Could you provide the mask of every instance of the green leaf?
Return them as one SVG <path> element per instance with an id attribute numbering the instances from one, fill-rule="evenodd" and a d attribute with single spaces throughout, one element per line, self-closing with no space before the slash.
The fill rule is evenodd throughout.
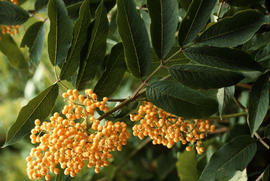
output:
<path id="1" fill-rule="evenodd" d="M 226 87 L 218 89 L 217 98 L 219 105 L 219 115 L 221 116 L 223 112 L 223 110 L 226 106 L 227 104 L 231 103 L 233 97 L 235 92 L 235 87 L 233 86 L 229 86 L 231 87 Z"/>
<path id="2" fill-rule="evenodd" d="M 255 141 L 249 136 L 243 135 L 245 136 L 239 136 L 235 138 L 221 147 L 219 150 L 214 153 L 209 162 L 204 169 L 201 175 L 199 180 L 202 181 L 228 180 L 233 176 L 236 171 L 241 170 L 242 170 L 247 167 L 247 166 L 254 156 L 257 150 L 257 146 Z"/>
<path id="3" fill-rule="evenodd" d="M 148 8 L 151 19 L 151 27 L 150 25 L 152 44 L 155 50 L 155 51 L 159 58 L 165 58 L 169 52 L 173 45 L 175 41 L 175 34 L 178 22 L 178 4 L 177 0 L 148 0 L 147 3 Z"/>
<path id="4" fill-rule="evenodd" d="M 217 68 L 212 67 L 203 65 L 192 64 L 188 64 L 186 65 L 174 65 L 169 68 L 169 71 L 173 78 L 187 86 L 194 88 L 200 88 L 205 89 L 218 88 L 230 86 L 235 84 L 242 80 L 244 77 L 241 73 L 230 71 L 224 70 Z"/>
<path id="5" fill-rule="evenodd" d="M 140 17 L 138 13 L 136 12 L 136 8 L 135 4 L 133 0 L 117 0 L 118 11 L 117 14 L 117 22 L 120 36 L 123 42 L 125 58 L 127 66 L 130 72 L 136 77 L 140 78 L 146 75 L 150 64 L 150 43 L 146 28 L 143 21 Z"/>
<path id="6" fill-rule="evenodd" d="M 183 46 L 189 43 L 196 38 L 197 35 L 205 26 L 210 17 L 210 15 L 216 3 L 216 0 L 192 0 L 192 2 L 189 7 L 187 11 L 187 13 L 182 22 L 180 26 L 178 37 L 179 43 L 182 47 Z"/>
<path id="7" fill-rule="evenodd" d="M 27 69 L 28 67 L 28 63 L 25 59 L 23 54 L 19 48 L 18 47 L 16 43 L 11 36 L 6 34 L 4 35 L 0 32 L 1 39 L 0 44 L 0 51 L 7 57 L 9 61 L 12 66 L 18 69 Z"/>
<path id="8" fill-rule="evenodd" d="M 79 17 L 74 26 L 73 37 L 72 45 L 70 49 L 66 60 L 62 68 L 61 69 L 60 78 L 61 80 L 68 79 L 76 72 L 79 65 L 80 61 L 81 52 L 87 40 L 88 30 L 89 27 L 91 22 L 90 1 L 91 0 L 85 0 L 81 6 L 80 10 Z"/>
<path id="9" fill-rule="evenodd" d="M 254 135 L 254 134 L 260 126 L 264 119 L 268 110 L 269 102 L 269 85 L 268 81 L 269 77 L 267 74 L 263 74 L 265 75 L 260 76 L 255 83 L 252 88 L 250 93 L 248 105 L 249 114 L 248 119 L 249 124 L 252 136 Z"/>
<path id="10" fill-rule="evenodd" d="M 191 2 L 191 0 L 178 0 L 179 3 L 179 7 L 185 9 L 183 10 L 187 11 L 189 6 Z"/>
<path id="11" fill-rule="evenodd" d="M 268 165 L 265 170 L 263 176 L 262 181 L 269 181 L 270 177 L 269 176 L 270 170 L 270 166 Z"/>
<path id="12" fill-rule="evenodd" d="M 199 174 L 197 168 L 197 162 L 195 150 L 194 149 L 191 151 L 186 151 L 179 153 L 178 154 L 178 160 L 176 164 L 178 175 L 181 181 L 197 181 L 199 177 Z"/>
<path id="13" fill-rule="evenodd" d="M 46 7 L 47 7 L 47 5 L 49 1 L 50 0 L 36 0 L 35 5 L 35 10 L 37 10 L 37 11 L 42 9 Z"/>
<path id="14" fill-rule="evenodd" d="M 14 4 L 10 2 L 6 1 L 0 1 L 0 25 L 17 25 L 22 24 L 28 20 L 29 16 L 28 12 L 21 8 L 21 7 Z"/>
<path id="15" fill-rule="evenodd" d="M 5 144 L 3 147 L 10 145 L 21 139 L 33 129 L 35 119 L 39 119 L 42 120 L 46 118 L 50 113 L 55 103 L 56 99 L 58 95 L 58 86 L 59 85 L 55 84 L 45 90 L 37 96 L 31 100 L 28 104 L 21 109 L 17 118 L 17 119 L 8 132 Z"/>
<path id="16" fill-rule="evenodd" d="M 264 22 L 264 15 L 255 10 L 243 10 L 245 11 L 240 11 L 240 12 L 231 17 L 227 17 L 221 20 L 208 28 L 201 36 L 196 39 L 196 42 L 199 42 L 203 44 L 220 47 L 234 47 L 238 45 L 242 44 L 246 42 L 251 38 Z"/>
<path id="17" fill-rule="evenodd" d="M 68 53 L 68 51 L 71 45 L 72 39 L 72 30 L 73 32 L 72 22 L 69 18 L 67 12 L 67 10 L 63 1 L 64 0 L 50 0 L 48 6 L 48 14 L 50 21 L 50 31 L 48 37 L 48 51 L 51 62 L 54 65 L 58 65 L 62 63 L 65 59 Z"/>
<path id="18" fill-rule="evenodd" d="M 225 48 L 211 47 L 206 46 L 202 47 L 195 47 L 189 48 L 184 50 L 184 55 L 186 56 L 193 61 L 200 64 L 207 65 L 214 67 L 231 70 L 238 71 L 261 71 L 263 70 L 261 66 L 256 62 L 252 59 L 250 55 L 242 51 L 235 49 Z"/>
<path id="19" fill-rule="evenodd" d="M 81 6 L 84 1 L 81 1 L 76 3 L 68 5 L 67 6 L 68 15 L 71 19 L 75 20 L 79 17 L 79 13 L 80 9 Z M 91 11 L 90 8 L 91 7 L 90 5 L 88 10 Z"/>
<path id="20" fill-rule="evenodd" d="M 242 170 L 244 171 L 236 171 L 234 175 L 229 181 L 247 181 L 248 179 L 247 173 L 247 169 Z"/>
<path id="21" fill-rule="evenodd" d="M 264 136 L 268 139 L 270 139 L 270 124 L 269 124 L 265 127 L 264 128 Z"/>
<path id="22" fill-rule="evenodd" d="M 107 97 L 109 96 L 116 90 L 124 76 L 126 69 L 126 67 L 124 57 L 123 47 L 121 43 L 118 43 L 112 48 L 111 53 L 109 57 L 108 62 L 106 66 L 105 71 L 95 87 L 94 92 L 101 97 Z"/>
<path id="23" fill-rule="evenodd" d="M 270 44 L 268 44 L 266 45 L 257 51 L 255 55 L 255 60 L 261 64 L 264 68 L 269 69 L 270 67 Z"/>
<path id="24" fill-rule="evenodd" d="M 174 81 L 156 81 L 152 83 L 147 87 L 146 96 L 152 103 L 168 112 L 186 118 L 198 118 L 207 117 L 217 112 L 218 105 L 216 100 L 209 96 L 193 89 L 186 87 L 179 83 Z"/>
<path id="25" fill-rule="evenodd" d="M 86 55 L 84 57 L 81 61 L 79 69 L 79 73 L 77 78 L 76 85 L 77 88 L 80 89 L 84 88 L 89 82 L 89 81 L 93 79 L 97 70 L 97 67 L 101 65 L 105 56 L 106 50 L 106 40 L 108 32 L 108 27 L 107 12 L 105 7 L 104 6 L 103 2 L 102 0 L 96 12 L 95 19 L 89 42 L 87 49 Z"/>
<path id="26" fill-rule="evenodd" d="M 253 39 L 251 39 L 243 45 L 243 49 L 245 50 L 254 51 L 265 46 L 269 43 L 270 36 L 270 32 L 263 32 L 265 33 L 260 33 L 256 34 L 251 38 Z"/>
<path id="27" fill-rule="evenodd" d="M 23 47 L 27 46 L 29 49 L 30 57 L 33 62 L 37 65 L 39 64 L 41 56 L 42 56 L 42 52 L 44 45 L 45 33 L 45 29 L 44 22 L 36 22 L 27 29 L 21 43 L 21 47 Z"/>

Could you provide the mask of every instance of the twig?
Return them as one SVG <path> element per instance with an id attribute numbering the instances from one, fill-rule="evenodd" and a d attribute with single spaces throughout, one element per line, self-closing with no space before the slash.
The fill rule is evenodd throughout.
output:
<path id="1" fill-rule="evenodd" d="M 251 85 L 242 83 L 235 84 L 237 85 L 235 86 L 239 87 L 247 89 L 251 89 L 253 87 Z"/>
<path id="2" fill-rule="evenodd" d="M 144 95 L 145 92 L 141 92 L 143 93 L 138 94 L 134 97 L 128 98 L 130 99 L 125 99 L 122 103 L 110 110 L 98 118 L 98 120 L 101 120 L 105 118 L 114 112 L 121 108 L 137 99 L 139 97 L 143 95 Z"/>
<path id="3" fill-rule="evenodd" d="M 262 180 L 264 173 L 263 171 L 256 180 L 257 181 L 258 181 Z"/>
<path id="4" fill-rule="evenodd" d="M 220 120 L 222 118 L 222 119 L 226 119 L 235 117 L 246 116 L 247 114 L 247 112 L 238 112 L 240 113 L 236 113 L 224 115 L 220 116 L 222 117 L 219 116 L 213 116 L 206 119 L 213 120 Z"/>
<path id="5" fill-rule="evenodd" d="M 266 147 L 269 151 L 270 147 L 260 136 L 256 131 L 254 135 L 255 135 L 255 136 L 264 146 L 265 147 Z"/>
<path id="6" fill-rule="evenodd" d="M 213 132 L 209 132 L 209 134 L 218 134 L 226 132 L 229 130 L 227 127 L 223 127 L 218 129 L 217 129 Z"/>
<path id="7" fill-rule="evenodd" d="M 222 1 L 219 5 L 219 7 L 217 13 L 217 19 L 221 18 L 220 17 L 220 14 L 222 9 L 223 3 L 224 5 L 224 0 L 222 0 Z"/>
<path id="8" fill-rule="evenodd" d="M 238 107 L 247 112 L 247 108 L 237 99 L 234 97 L 233 96 L 233 100 L 237 105 Z"/>
<path id="9" fill-rule="evenodd" d="M 109 102 L 121 102 L 125 101 L 125 99 L 108 99 Z"/>

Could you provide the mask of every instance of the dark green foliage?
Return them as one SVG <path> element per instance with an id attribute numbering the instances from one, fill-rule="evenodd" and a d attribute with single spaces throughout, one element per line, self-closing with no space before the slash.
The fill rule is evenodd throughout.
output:
<path id="1" fill-rule="evenodd" d="M 49 115 L 55 103 L 56 99 L 58 95 L 58 86 L 59 85 L 55 84 L 45 90 L 37 96 L 30 101 L 27 105 L 22 108 L 18 116 L 16 121 L 9 130 L 7 136 L 6 141 L 4 147 L 14 143 L 22 138 L 29 133 L 34 126 L 34 122 L 36 119 L 40 119 L 42 121 Z"/>
<path id="2" fill-rule="evenodd" d="M 196 38 L 197 35 L 205 26 L 210 17 L 211 12 L 214 7 L 216 0 L 192 0 L 192 3 L 190 4 L 185 17 L 181 23 L 178 36 L 180 46 L 181 45 L 182 46 L 186 45 Z"/>
<path id="3" fill-rule="evenodd" d="M 104 6 L 103 2 L 102 0 L 96 12 L 95 19 L 93 23 L 93 28 L 91 34 L 90 39 L 88 40 L 86 45 L 87 49 L 81 60 L 80 64 L 79 71 L 76 82 L 76 87 L 79 89 L 85 88 L 89 82 L 89 81 L 93 79 L 98 68 L 103 62 L 105 56 L 106 48 L 106 40 L 108 32 L 108 27 L 107 12 L 105 7 Z"/>
<path id="4" fill-rule="evenodd" d="M 251 91 L 250 93 L 248 106 L 249 110 L 249 115 L 248 120 L 251 132 L 251 135 L 255 135 L 254 134 L 260 126 L 264 119 L 268 110 L 269 102 L 269 84 L 268 80 L 269 78 L 268 74 L 263 74 L 265 75 L 260 76 L 253 86 Z"/>
<path id="5" fill-rule="evenodd" d="M 217 112 L 218 105 L 216 99 L 200 92 L 192 89 L 174 81 L 155 81 L 148 86 L 146 93 L 147 97 L 152 103 L 170 113 L 187 118 L 201 118 L 209 116 Z"/>
<path id="6" fill-rule="evenodd" d="M 105 71 L 95 87 L 94 92 L 101 97 L 107 97 L 111 95 L 119 86 L 124 75 L 126 71 L 126 68 L 123 47 L 121 43 L 119 43 L 112 48 L 110 56 L 109 56 L 107 64 L 106 63 Z"/>
<path id="7" fill-rule="evenodd" d="M 139 78 L 144 77 L 147 73 L 148 69 L 150 65 L 150 44 L 147 32 L 143 21 L 140 17 L 136 10 L 136 6 L 133 0 L 125 1 L 127 0 L 117 0 L 118 11 L 117 14 L 117 22 L 118 28 L 122 41 L 123 41 L 124 51 L 127 67 L 134 76 Z"/>
<path id="8" fill-rule="evenodd" d="M 227 17 L 214 24 L 211 26 L 196 39 L 197 42 L 208 45 L 212 46 L 223 47 L 234 47 L 238 45 L 242 44 L 248 41 L 260 27 L 264 22 L 264 15 L 255 10 L 245 10 L 239 12 L 233 16 L 231 17 Z"/>
<path id="9" fill-rule="evenodd" d="M 46 7 L 47 7 L 47 5 L 49 1 L 50 0 L 36 0 L 35 5 L 35 10 L 40 10 Z"/>
<path id="10" fill-rule="evenodd" d="M 256 62 L 254 61 L 250 55 L 245 53 L 245 52 L 235 49 L 226 48 L 210 47 L 205 46 L 203 47 L 199 47 L 189 48 L 184 50 L 184 54 L 190 59 L 195 62 L 200 64 L 207 65 L 224 69 L 238 71 L 262 71 L 262 67 Z"/>
<path id="11" fill-rule="evenodd" d="M 50 26 L 50 31 L 48 37 L 48 51 L 51 62 L 54 65 L 58 65 L 62 63 L 65 59 L 67 55 L 69 47 L 71 46 L 72 38 L 72 31 L 73 33 L 72 23 L 67 14 L 67 11 L 64 3 L 63 0 L 50 0 L 48 6 L 48 14 L 50 21 L 51 25 Z"/>
<path id="12" fill-rule="evenodd" d="M 229 86 L 231 87 L 227 87 L 221 88 L 219 89 L 217 94 L 217 98 L 219 105 L 219 114 L 220 116 L 224 113 L 223 112 L 224 109 L 227 105 L 231 107 L 230 104 L 231 102 L 232 104 L 232 100 L 234 96 L 235 91 L 235 87 L 233 86 Z"/>
<path id="13" fill-rule="evenodd" d="M 226 144 L 224 145 L 218 150 L 214 153 L 209 162 L 204 169 L 201 176 L 199 180 L 202 181 L 212 181 L 221 179 L 225 180 L 229 180 L 234 174 L 237 170 L 243 170 L 253 158 L 257 150 L 257 146 L 255 141 L 248 136 L 240 136 L 235 138 Z"/>
<path id="14" fill-rule="evenodd" d="M 225 87 L 233 85 L 237 83 L 245 77 L 240 73 L 231 71 L 229 71 L 204 65 L 195 65 L 189 64 L 187 65 L 176 65 L 169 67 L 169 71 L 173 78 L 174 78 L 178 81 L 190 87 L 195 88 L 204 88 L 202 89 L 218 88 Z"/>
<path id="15" fill-rule="evenodd" d="M 270 173 L 270 169 L 269 165 L 268 165 L 264 172 L 264 174 L 262 180 L 263 181 L 268 181 L 270 179 L 269 175 Z"/>
<path id="16" fill-rule="evenodd" d="M 45 31 L 44 22 L 36 22 L 27 29 L 29 30 L 26 31 L 21 43 L 21 47 L 23 47 L 27 46 L 29 49 L 29 51 L 30 57 L 34 64 L 38 65 L 39 64 L 42 53 L 43 47 L 44 47 Z"/>
<path id="17" fill-rule="evenodd" d="M 148 0 L 147 3 L 148 8 L 151 19 L 151 34 L 152 44 L 155 50 L 155 51 L 159 58 L 165 58 L 169 52 L 173 45 L 175 41 L 175 33 L 177 26 L 178 22 L 177 18 L 178 12 L 178 7 L 177 0 Z"/>
<path id="18" fill-rule="evenodd" d="M 87 0 L 82 3 L 80 10 L 80 14 L 79 17 L 74 26 L 73 37 L 73 41 L 66 60 L 61 70 L 60 77 L 61 80 L 66 79 L 68 79 L 76 72 L 80 62 L 80 58 L 81 52 L 87 40 L 88 31 L 91 21 L 90 2 L 89 4 L 90 0 Z"/>
<path id="19" fill-rule="evenodd" d="M 23 23 L 28 20 L 29 16 L 28 12 L 23 9 L 22 8 L 18 6 L 13 4 L 13 3 L 6 1 L 0 1 L 0 25 L 19 25 Z"/>

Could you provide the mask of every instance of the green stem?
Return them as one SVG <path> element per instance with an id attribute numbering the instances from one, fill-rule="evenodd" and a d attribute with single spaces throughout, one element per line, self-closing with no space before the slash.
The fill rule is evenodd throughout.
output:
<path id="1" fill-rule="evenodd" d="M 238 112 L 240 113 L 236 113 L 224 115 L 220 116 L 222 117 L 218 116 L 214 116 L 207 118 L 210 120 L 216 120 L 225 119 L 237 117 L 245 116 L 249 113 L 245 112 Z"/>

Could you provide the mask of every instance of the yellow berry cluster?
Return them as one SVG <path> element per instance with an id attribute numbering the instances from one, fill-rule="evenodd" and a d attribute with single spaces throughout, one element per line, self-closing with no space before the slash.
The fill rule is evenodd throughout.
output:
<path id="1" fill-rule="evenodd" d="M 0 25 L 2 33 L 3 34 L 9 34 L 13 36 L 17 34 L 18 32 L 18 30 L 20 26 L 18 25 L 9 25 L 11 26 L 6 25 L 2 25 L 1 27 Z M 18 0 L 10 0 L 11 3 L 12 1 L 12 3 L 17 5 L 18 4 Z M 1 41 L 1 37 L 0 35 L 0 39 Z"/>
<path id="2" fill-rule="evenodd" d="M 95 167 L 95 172 L 98 173 L 101 167 L 107 166 L 109 163 L 108 159 L 112 158 L 111 152 L 116 150 L 121 151 L 123 145 L 125 145 L 130 135 L 127 131 L 127 125 L 123 122 L 117 122 L 105 121 L 104 124 L 94 117 L 94 112 L 96 108 L 103 110 L 107 110 L 106 103 L 108 99 L 104 97 L 102 101 L 98 101 L 96 96 L 91 89 L 85 91 L 86 95 L 79 95 L 77 90 L 69 90 L 63 94 L 63 97 L 68 99 L 69 104 L 62 109 L 63 116 L 56 112 L 50 119 L 50 121 L 44 121 L 42 124 L 40 120 L 35 120 L 35 127 L 31 132 L 31 142 L 39 145 L 31 150 L 30 155 L 26 158 L 27 162 L 27 171 L 30 179 L 41 179 L 44 175 L 46 180 L 50 180 L 51 176 L 49 172 L 56 174 L 60 173 L 59 166 L 64 170 L 64 174 L 73 177 L 83 168 L 86 162 L 89 168 Z"/>
<path id="3" fill-rule="evenodd" d="M 194 146 L 198 154 L 202 154 L 204 151 L 201 140 L 204 139 L 208 132 L 212 132 L 215 130 L 215 126 L 210 124 L 208 120 L 185 120 L 172 114 L 168 113 L 149 102 L 144 102 L 144 104 L 140 106 L 138 110 L 138 114 L 131 114 L 129 118 L 133 121 L 139 122 L 139 124 L 134 125 L 133 130 L 133 134 L 141 139 L 148 135 L 152 140 L 152 144 L 161 144 L 168 147 L 168 148 L 172 148 L 175 143 L 180 141 L 184 145 L 189 145 L 185 147 L 187 151 L 191 151 Z"/>

